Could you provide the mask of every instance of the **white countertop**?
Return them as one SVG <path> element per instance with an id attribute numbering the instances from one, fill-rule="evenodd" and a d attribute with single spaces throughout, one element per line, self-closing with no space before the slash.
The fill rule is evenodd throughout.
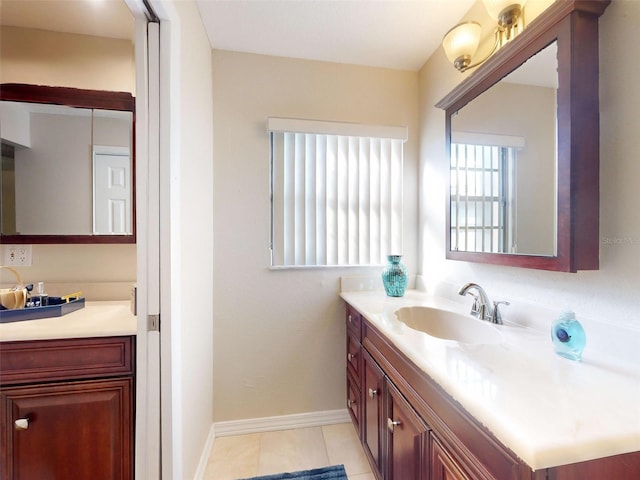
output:
<path id="1" fill-rule="evenodd" d="M 395 345 L 503 443 L 535 470 L 640 450 L 640 370 L 632 365 L 620 367 L 584 354 L 582 363 L 571 361 L 555 354 L 549 333 L 513 325 L 495 326 L 502 332 L 505 342 L 495 345 L 467 345 L 435 338 L 409 328 L 395 319 L 393 312 L 402 306 L 426 305 L 468 314 L 469 307 L 417 291 L 408 291 L 402 298 L 390 298 L 382 291 L 342 292 L 341 297 L 359 311 Z"/>
<path id="2" fill-rule="evenodd" d="M 97 301 L 85 303 L 85 307 L 62 316 L 0 324 L 0 342 L 52 339 L 97 337 L 135 335 L 137 330 L 137 321 L 135 316 L 131 313 L 129 301 Z"/>

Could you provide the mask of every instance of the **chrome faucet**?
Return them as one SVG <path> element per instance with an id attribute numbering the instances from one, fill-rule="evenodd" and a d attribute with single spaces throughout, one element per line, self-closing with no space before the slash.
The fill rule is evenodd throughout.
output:
<path id="1" fill-rule="evenodd" d="M 501 304 L 509 305 L 509 302 L 503 301 L 494 302 L 492 303 L 484 290 L 480 285 L 473 283 L 467 283 L 460 288 L 458 292 L 459 295 L 463 296 L 468 294 L 472 296 L 474 300 L 471 310 L 471 315 L 480 319 L 496 324 L 502 324 L 502 317 L 498 306 Z M 477 294 L 472 292 L 471 290 L 476 290 Z"/>

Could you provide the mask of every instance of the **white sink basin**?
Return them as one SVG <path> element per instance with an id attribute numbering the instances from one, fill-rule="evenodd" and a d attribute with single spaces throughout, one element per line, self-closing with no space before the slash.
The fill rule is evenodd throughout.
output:
<path id="1" fill-rule="evenodd" d="M 444 310 L 424 306 L 402 307 L 395 311 L 396 318 L 408 327 L 434 337 L 446 340 L 451 340 L 468 344 L 497 344 L 503 342 L 502 333 L 490 323 L 468 316 Z"/>

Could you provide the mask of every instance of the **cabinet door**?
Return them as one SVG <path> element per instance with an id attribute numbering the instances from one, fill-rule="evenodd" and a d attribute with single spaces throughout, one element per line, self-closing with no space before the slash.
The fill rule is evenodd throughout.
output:
<path id="1" fill-rule="evenodd" d="M 362 357 L 361 352 L 362 348 L 359 340 L 353 334 L 349 332 L 347 336 L 347 370 L 351 372 L 355 379 L 361 379 Z"/>
<path id="2" fill-rule="evenodd" d="M 5 388 L 0 393 L 2 477 L 8 480 L 61 479 L 119 480 L 132 478 L 132 414 L 131 401 L 132 379 L 127 378 L 114 380 L 88 381 Z"/>
<path id="3" fill-rule="evenodd" d="M 353 423 L 359 436 L 361 437 L 361 423 L 360 419 L 361 415 L 361 395 L 359 387 L 359 382 L 356 383 L 353 379 L 351 374 L 347 372 L 347 407 Z"/>
<path id="4" fill-rule="evenodd" d="M 469 480 L 469 478 L 461 467 L 448 453 L 432 434 L 430 439 L 431 447 L 431 480 Z"/>
<path id="5" fill-rule="evenodd" d="M 383 450 L 382 435 L 383 431 L 383 400 L 384 376 L 383 372 L 374 360 L 364 349 L 364 374 L 363 393 L 364 401 L 363 424 L 363 438 L 365 451 L 372 460 L 375 466 L 377 478 L 382 478 L 381 474 L 383 462 L 382 456 Z"/>
<path id="6" fill-rule="evenodd" d="M 388 436 L 388 455 L 387 480 L 427 480 L 429 471 L 428 442 L 426 437 L 427 427 L 392 383 L 387 382 L 388 402 L 386 425 Z"/>

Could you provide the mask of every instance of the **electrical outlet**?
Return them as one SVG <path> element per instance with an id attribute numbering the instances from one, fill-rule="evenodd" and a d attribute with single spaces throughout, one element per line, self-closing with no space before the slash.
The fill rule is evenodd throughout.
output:
<path id="1" fill-rule="evenodd" d="M 4 260 L 3 264 L 6 266 L 31 266 L 32 262 L 32 245 L 4 245 Z"/>

